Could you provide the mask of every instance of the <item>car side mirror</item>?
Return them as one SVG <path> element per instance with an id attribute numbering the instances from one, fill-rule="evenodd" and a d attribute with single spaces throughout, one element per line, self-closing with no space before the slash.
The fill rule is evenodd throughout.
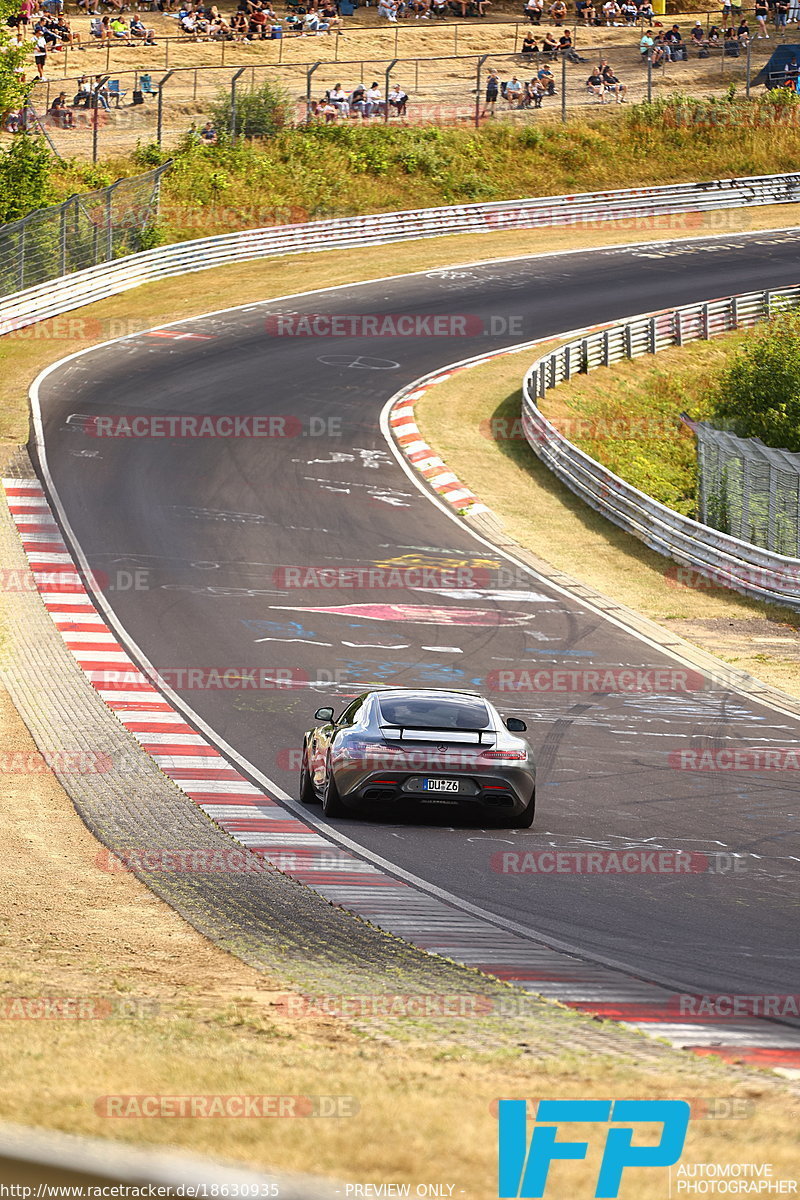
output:
<path id="1" fill-rule="evenodd" d="M 522 733 L 527 731 L 527 723 L 521 719 L 514 717 L 507 717 L 504 722 L 508 731 L 516 733 Z"/>
<path id="2" fill-rule="evenodd" d="M 319 709 L 314 713 L 315 720 L 328 723 L 333 720 L 334 710 L 332 707 L 324 707 Z"/>

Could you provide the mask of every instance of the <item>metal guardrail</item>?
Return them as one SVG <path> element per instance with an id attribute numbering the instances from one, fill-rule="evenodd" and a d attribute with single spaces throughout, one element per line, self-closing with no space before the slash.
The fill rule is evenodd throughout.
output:
<path id="1" fill-rule="evenodd" d="M 337 219 L 248 230 L 164 246 L 69 275 L 44 285 L 27 289 L 0 300 L 0 334 L 121 293 L 142 284 L 226 264 L 276 256 L 342 248 L 378 245 L 457 233 L 487 233 L 505 230 L 637 218 L 800 201 L 800 174 L 777 175 L 614 191 L 453 206 Z"/>
<path id="2" fill-rule="evenodd" d="M 0 1128 L 0 1182 L 17 1190 L 5 1193 L 21 1197 L 54 1194 L 79 1196 L 92 1194 L 87 1189 L 101 1189 L 106 1196 L 119 1195 L 120 1185 L 163 1197 L 264 1197 L 275 1196 L 285 1200 L 334 1200 L 344 1189 L 331 1181 L 309 1176 L 267 1172 L 205 1159 L 170 1148 L 131 1146 L 117 1141 L 66 1134 L 61 1131 L 2 1124 Z"/>
<path id="3" fill-rule="evenodd" d="M 550 389 L 580 373 L 700 339 L 706 339 L 753 325 L 780 307 L 800 305 L 800 286 L 773 291 L 755 292 L 634 318 L 573 340 L 534 362 L 524 378 L 522 422 L 527 440 L 539 458 L 567 487 L 602 515 L 658 552 L 716 582 L 746 595 L 800 610 L 800 560 L 768 551 L 679 514 L 630 485 L 567 440 L 542 414 L 537 403 Z"/>

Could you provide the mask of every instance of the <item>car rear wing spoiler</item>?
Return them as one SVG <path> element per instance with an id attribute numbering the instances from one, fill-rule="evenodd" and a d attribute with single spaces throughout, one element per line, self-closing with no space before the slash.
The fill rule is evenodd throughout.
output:
<path id="1" fill-rule="evenodd" d="M 482 746 L 487 745 L 493 745 L 496 739 L 495 731 L 488 729 L 483 730 L 439 729 L 428 727 L 406 726 L 382 726 L 380 731 L 386 740 L 399 740 L 432 741 L 439 742 L 443 741 Z"/>

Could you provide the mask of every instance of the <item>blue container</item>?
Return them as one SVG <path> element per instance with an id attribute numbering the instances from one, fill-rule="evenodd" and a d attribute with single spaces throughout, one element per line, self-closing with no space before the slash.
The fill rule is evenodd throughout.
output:
<path id="1" fill-rule="evenodd" d="M 272 39 L 281 39 L 283 35 L 283 31 L 281 26 L 272 26 L 270 35 Z"/>

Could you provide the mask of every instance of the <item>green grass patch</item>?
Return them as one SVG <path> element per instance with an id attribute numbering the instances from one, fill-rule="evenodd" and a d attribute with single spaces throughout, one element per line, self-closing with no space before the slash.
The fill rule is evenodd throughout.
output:
<path id="1" fill-rule="evenodd" d="M 712 419 L 714 384 L 742 342 L 742 335 L 736 334 L 708 342 L 703 341 L 617 364 L 582 375 L 550 392 L 542 405 L 543 411 L 571 441 L 632 485 L 682 514 L 694 517 L 697 482 L 697 462 L 695 438 L 689 427 L 680 420 L 682 412 L 699 421 Z"/>
<path id="2" fill-rule="evenodd" d="M 561 124 L 547 117 L 534 124 L 496 124 L 475 128 L 366 125 L 362 123 L 282 129 L 271 138 L 207 147 L 185 140 L 162 186 L 161 240 L 178 240 L 235 228 L 463 202 L 472 202 L 788 171 L 800 164 L 800 128 L 795 124 L 793 99 L 775 101 L 772 94 L 752 101 L 695 99 L 680 96 L 632 107 L 613 121 L 606 117 Z M 132 156 L 110 160 L 100 167 L 75 161 L 53 166 L 53 185 L 61 196 L 101 186 L 154 165 L 161 157 L 155 146 L 142 146 Z"/>

